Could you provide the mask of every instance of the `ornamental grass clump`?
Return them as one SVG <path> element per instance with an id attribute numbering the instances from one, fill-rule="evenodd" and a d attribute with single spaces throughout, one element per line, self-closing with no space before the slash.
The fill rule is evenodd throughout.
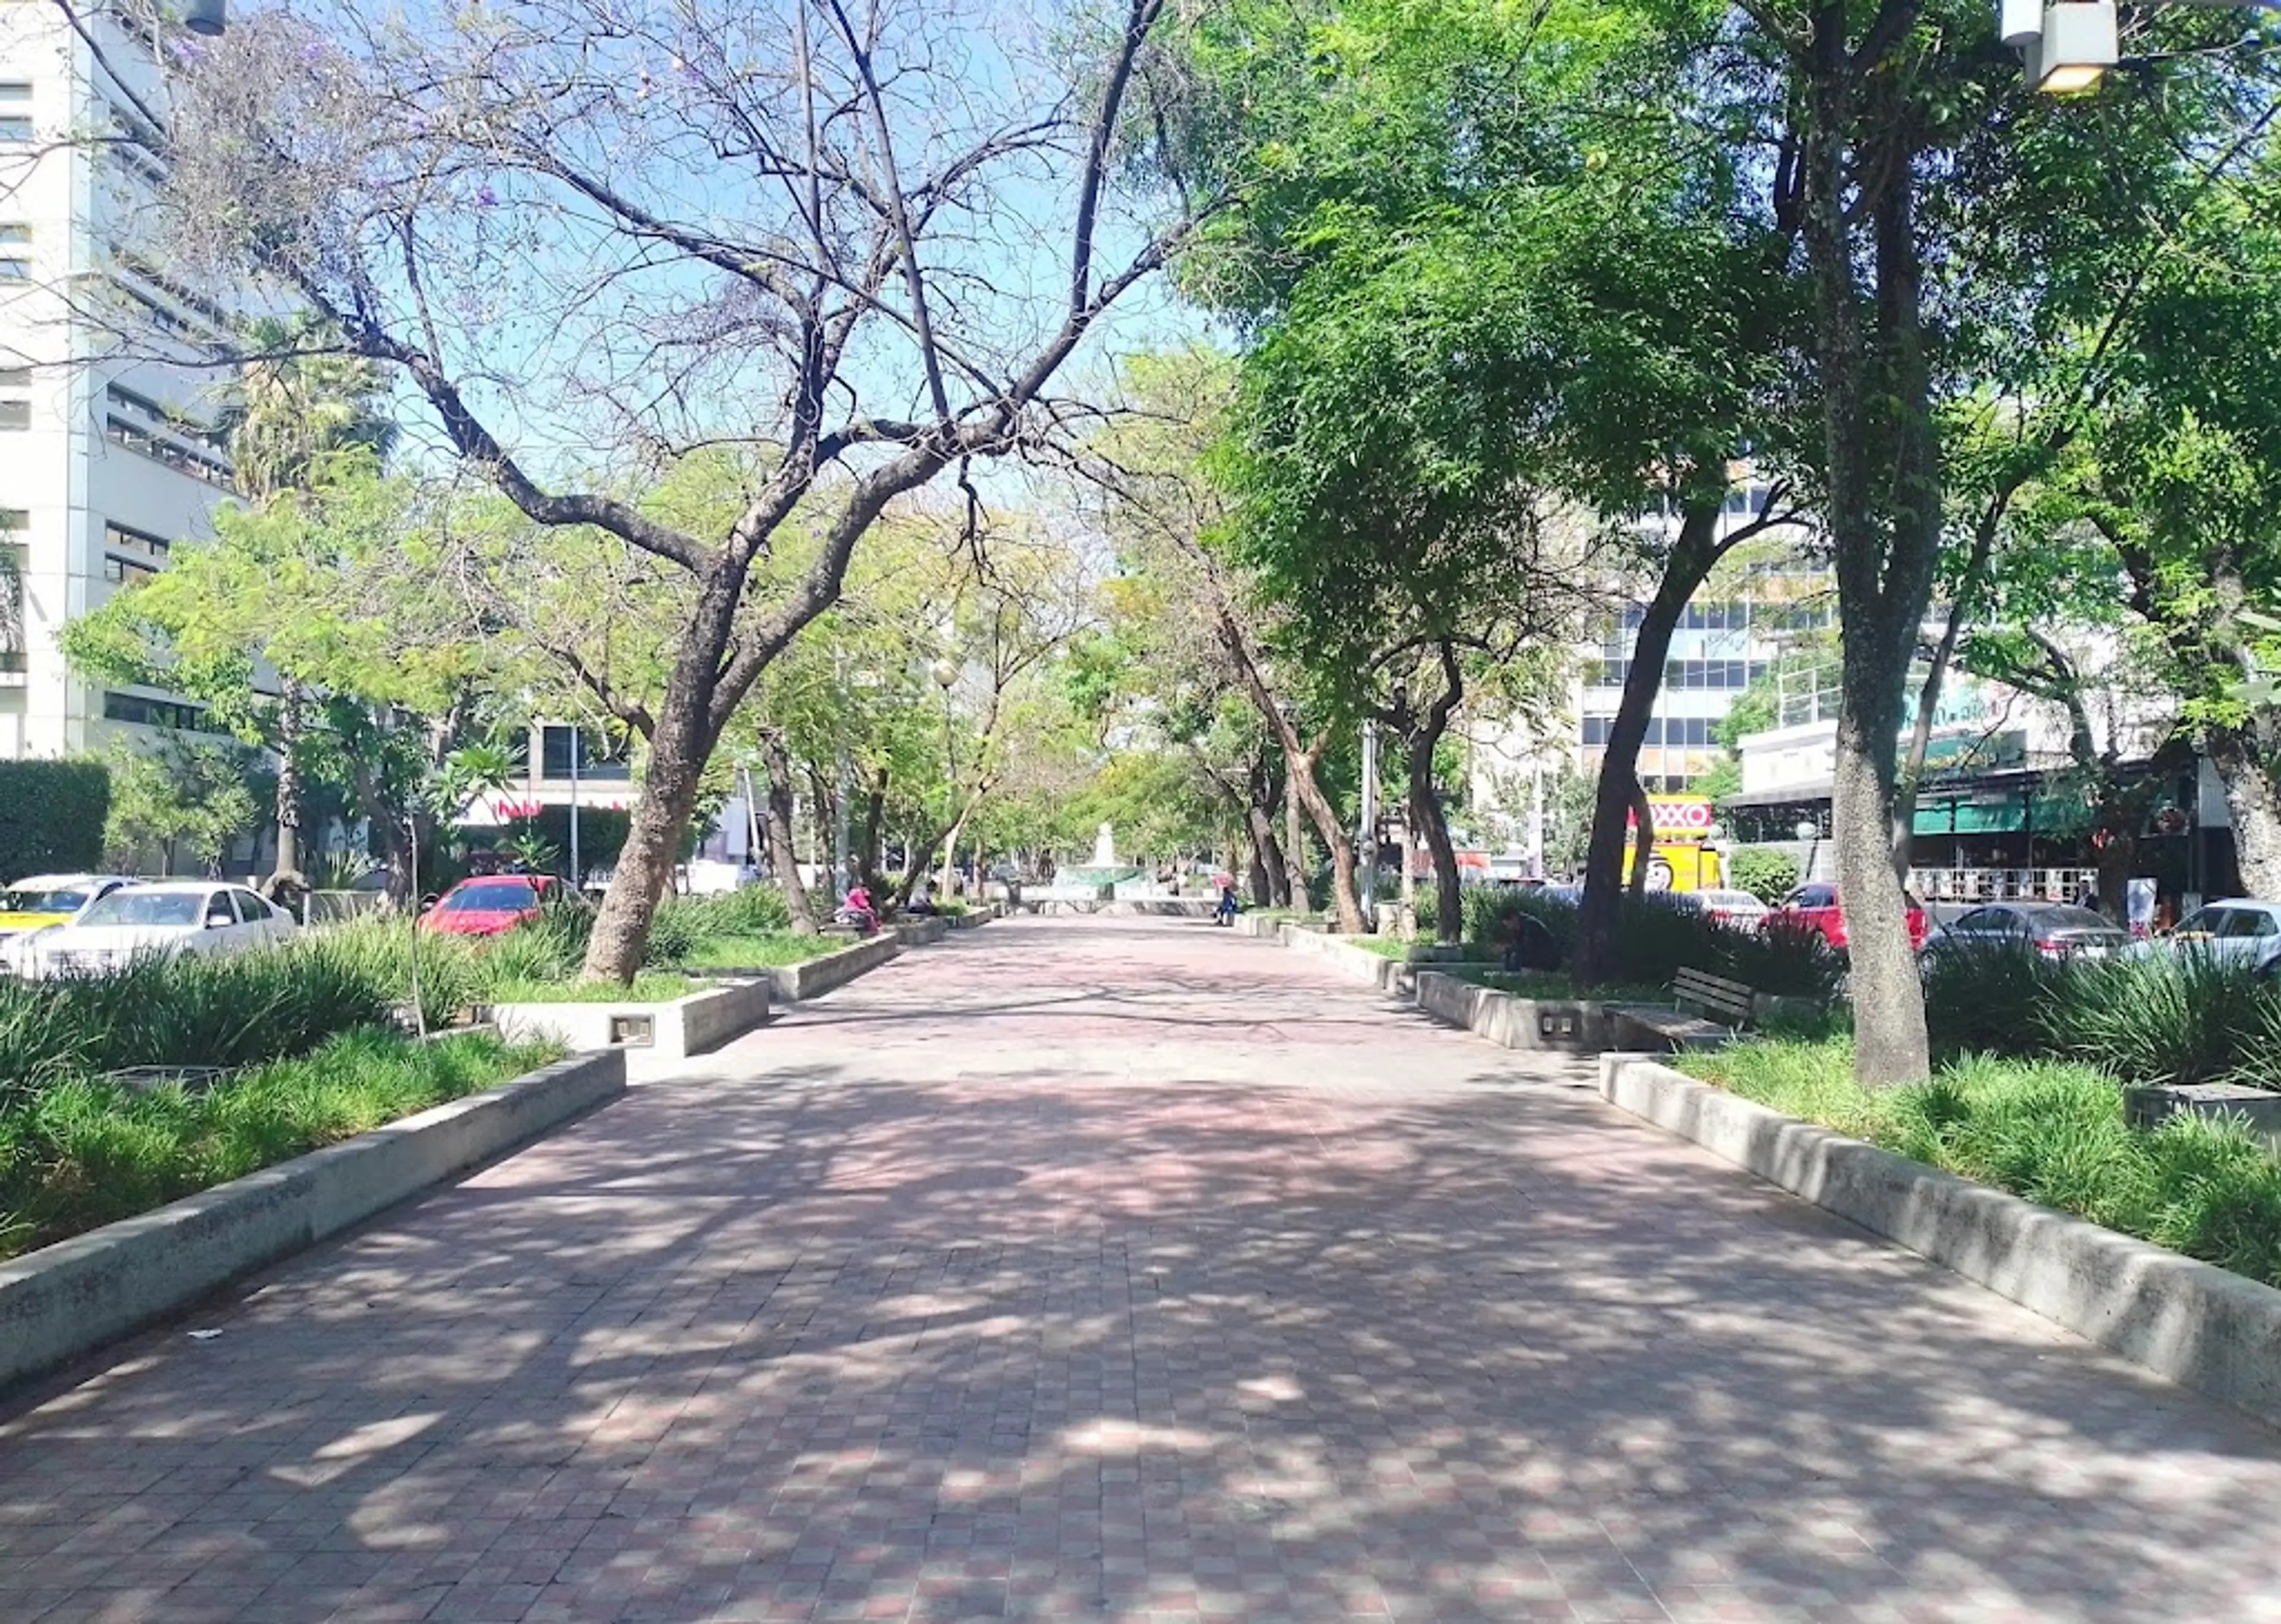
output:
<path id="1" fill-rule="evenodd" d="M 2113 1077 L 2077 1063 L 1979 1055 L 1950 1061 L 1927 1084 L 1892 1089 L 1864 1089 L 1852 1079 L 1851 1042 L 1842 1039 L 1819 1043 L 1755 1041 L 1679 1060 L 1689 1073 L 1783 1112 L 2262 1281 L 2281 1287 L 2281 1166 L 2242 1120 L 2180 1113 L 2151 1130 L 2132 1129 L 2124 1119 L 2121 1088 Z"/>
<path id="2" fill-rule="evenodd" d="M 2052 1052 L 2097 1066 L 2130 1083 L 2147 1086 L 2236 1082 L 2270 1088 L 2281 1086 L 2281 1056 L 2271 1046 L 2281 993 L 2253 967 L 2190 951 L 2070 963 L 2050 979 L 2035 1011 L 2044 1042 Z"/>
<path id="3" fill-rule="evenodd" d="M 0 1257 L 10 1256 L 135 1214 L 510 1079 L 557 1056 L 553 1046 L 509 1046 L 490 1036 L 467 1035 L 429 1045 L 366 1029 L 337 1035 L 306 1056 L 259 1065 L 206 1091 L 168 1086 L 143 1092 L 87 1076 L 58 1083 L 0 1110 Z"/>
<path id="4" fill-rule="evenodd" d="M 0 983 L 0 1104 L 66 1077 L 142 1067 L 239 1067 L 307 1052 L 340 1031 L 385 1024 L 392 995 L 363 966 L 330 950 L 320 940 L 228 958 L 150 955 L 105 974 Z"/>

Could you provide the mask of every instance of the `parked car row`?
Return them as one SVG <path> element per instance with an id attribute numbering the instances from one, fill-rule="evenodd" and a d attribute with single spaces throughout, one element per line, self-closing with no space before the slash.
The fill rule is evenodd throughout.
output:
<path id="1" fill-rule="evenodd" d="M 19 882 L 0 896 L 0 972 L 34 979 L 59 975 L 102 973 L 122 968 L 140 954 L 226 955 L 289 939 L 298 928 L 290 914 L 241 885 L 205 880 L 144 882 L 119 876 L 41 876 Z"/>

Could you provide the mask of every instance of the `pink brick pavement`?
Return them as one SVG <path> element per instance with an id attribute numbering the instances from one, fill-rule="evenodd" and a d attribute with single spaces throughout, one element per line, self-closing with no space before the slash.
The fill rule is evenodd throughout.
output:
<path id="1" fill-rule="evenodd" d="M 267 1276 L 193 1322 L 221 1337 L 153 1333 L 0 1426 L 0 1624 L 84 1620 L 2221 1620 L 2281 1619 L 2281 1439 L 2089 1349 L 2044 1322 L 1606 1110 L 1573 1063 L 1529 1061 L 1434 1026 L 1278 949 L 1188 924 L 1015 922 L 916 954 L 753 1036 L 685 1079 L 648 1086 L 542 1144 Z"/>

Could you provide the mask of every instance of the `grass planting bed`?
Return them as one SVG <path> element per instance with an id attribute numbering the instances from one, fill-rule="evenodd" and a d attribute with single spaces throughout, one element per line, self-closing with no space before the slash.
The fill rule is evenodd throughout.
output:
<path id="1" fill-rule="evenodd" d="M 489 988 L 489 1001 L 494 1004 L 516 1003 L 667 1003 L 702 990 L 711 983 L 676 973 L 644 971 L 630 984 L 568 980 L 502 980 Z"/>
<path id="2" fill-rule="evenodd" d="M 205 1091 L 165 1087 L 144 1091 L 83 1076 L 21 1090 L 0 1112 L 0 1257 L 12 1257 L 367 1132 L 429 1108 L 484 1090 L 549 1062 L 560 1052 L 546 1045 L 511 1045 L 485 1035 L 462 1035 L 425 1044 L 366 1029 L 336 1035 L 304 1056 L 258 1064 Z"/>
<path id="3" fill-rule="evenodd" d="M 1926 1085 L 1867 1090 L 1852 1080 L 1852 1040 L 1840 1037 L 1816 1042 L 1763 1040 L 1674 1058 L 1674 1064 L 1689 1076 L 1766 1106 L 2270 1285 L 2281 1286 L 2281 1167 L 2239 1123 L 2185 1114 L 2144 1131 L 2125 1123 L 2121 1083 L 2109 1072 L 2061 1060 L 1968 1055 L 1950 1060 Z"/>
<path id="4" fill-rule="evenodd" d="M 676 962 L 692 971 L 762 969 L 799 964 L 847 946 L 850 939 L 834 935 L 800 936 L 785 932 L 702 938 Z"/>

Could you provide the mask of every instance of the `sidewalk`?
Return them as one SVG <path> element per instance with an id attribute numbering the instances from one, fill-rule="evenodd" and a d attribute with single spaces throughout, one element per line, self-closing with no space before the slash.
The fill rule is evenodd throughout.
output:
<path id="1" fill-rule="evenodd" d="M 1272 947 L 1183 921 L 1017 920 L 917 952 L 468 1180 L 258 1280 L 241 1300 L 118 1351 L 116 1364 L 0 1425 L 0 1620 L 1333 1620 L 1766 1621 L 2281 1620 L 2281 1438 L 2096 1352 L 2020 1310 L 1611 1111 L 1580 1063 L 1500 1050 L 1378 1000 Z"/>

